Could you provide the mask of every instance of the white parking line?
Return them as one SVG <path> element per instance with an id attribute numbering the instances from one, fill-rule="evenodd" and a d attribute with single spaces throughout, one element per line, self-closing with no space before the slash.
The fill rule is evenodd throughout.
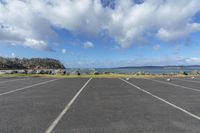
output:
<path id="1" fill-rule="evenodd" d="M 196 83 L 200 83 L 200 82 L 191 80 L 184 79 L 172 78 L 173 79 L 183 81 L 192 82 Z"/>
<path id="2" fill-rule="evenodd" d="M 198 89 L 193 88 L 180 85 L 168 82 L 161 81 L 159 80 L 152 79 L 142 78 L 144 79 L 153 81 L 161 83 L 170 85 L 183 88 L 186 89 L 195 91 L 200 92 L 200 90 Z"/>
<path id="3" fill-rule="evenodd" d="M 121 80 L 132 86 L 141 91 L 159 100 L 175 108 L 176 109 L 181 111 L 196 119 L 200 121 L 200 117 L 182 108 L 178 106 L 163 99 L 153 94 L 152 93 L 145 90 L 127 81 L 123 79 L 119 78 Z"/>
<path id="4" fill-rule="evenodd" d="M 20 80 L 24 80 L 29 78 L 23 78 L 21 79 L 15 79 L 11 80 L 1 81 L 0 83 L 5 83 L 15 81 Z"/>
<path id="5" fill-rule="evenodd" d="M 69 109 L 74 102 L 83 90 L 92 79 L 91 77 L 82 87 L 71 100 L 63 110 L 58 116 L 51 124 L 45 132 L 46 133 L 51 133 L 58 123 Z"/>
<path id="6" fill-rule="evenodd" d="M 28 86 L 21 88 L 9 91 L 8 92 L 0 93 L 0 96 L 6 95 L 11 93 L 19 91 L 33 87 L 40 85 L 41 85 L 51 82 L 58 80 L 59 79 L 52 79 L 54 80 L 50 80 L 42 82 Z"/>

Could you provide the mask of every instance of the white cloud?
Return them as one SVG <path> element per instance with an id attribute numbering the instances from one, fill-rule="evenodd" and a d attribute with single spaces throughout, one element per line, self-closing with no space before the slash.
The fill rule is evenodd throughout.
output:
<path id="1" fill-rule="evenodd" d="M 200 24 L 192 21 L 192 17 L 198 12 L 200 11 L 200 4 L 199 0 L 180 0 L 176 1 L 170 0 L 146 0 L 141 4 L 137 4 L 130 0 L 116 0 L 116 4 L 114 9 L 108 8 L 104 8 L 99 0 L 61 0 L 57 1 L 49 0 L 41 1 L 43 0 L 3 0 L 6 2 L 0 2 L 0 41 L 16 43 L 21 44 L 28 47 L 46 50 L 48 45 L 46 43 L 57 35 L 51 27 L 56 27 L 65 29 L 76 34 L 80 34 L 90 36 L 95 36 L 103 30 L 109 31 L 107 33 L 119 43 L 121 47 L 126 48 L 135 43 L 145 42 L 146 36 L 154 37 L 164 41 L 174 41 L 186 37 L 192 33 L 200 30 Z M 31 38 L 40 42 L 33 45 L 27 45 L 26 41 Z"/>
<path id="2" fill-rule="evenodd" d="M 66 53 L 66 49 L 62 49 L 61 51 L 64 55 Z"/>
<path id="3" fill-rule="evenodd" d="M 50 50 L 49 46 L 47 45 L 45 39 L 46 41 L 48 37 L 50 38 L 53 33 L 53 30 L 49 27 L 51 27 L 50 23 L 42 17 L 41 17 L 33 10 L 31 8 L 32 5 L 27 1 L 14 0 L 14 1 L 5 0 L 5 4 L 0 3 L 0 41 L 2 42 L 6 42 L 11 44 L 14 43 L 18 45 L 22 45 L 28 47 L 36 49 L 49 50 Z"/>
<path id="4" fill-rule="evenodd" d="M 37 40 L 29 38 L 28 39 L 27 38 L 23 44 L 25 46 L 35 49 L 49 50 L 49 48 L 46 42 L 45 42 L 41 40 Z"/>
<path id="5" fill-rule="evenodd" d="M 162 29 L 164 28 L 159 29 L 158 33 L 155 35 L 162 40 L 167 41 L 172 41 L 183 38 L 183 37 L 187 37 L 189 34 L 200 30 L 200 24 L 195 23 L 191 24 L 185 25 L 187 27 L 181 27 L 184 29 Z"/>
<path id="6" fill-rule="evenodd" d="M 95 45 L 91 42 L 87 41 L 88 42 L 83 43 L 84 48 L 91 48 Z"/>
<path id="7" fill-rule="evenodd" d="M 200 64 L 200 58 L 194 57 L 189 57 L 191 58 L 186 58 L 185 60 L 187 64 Z"/>

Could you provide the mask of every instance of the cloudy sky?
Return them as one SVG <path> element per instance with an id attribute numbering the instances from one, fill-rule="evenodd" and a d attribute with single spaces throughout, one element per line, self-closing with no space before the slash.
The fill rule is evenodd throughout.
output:
<path id="1" fill-rule="evenodd" d="M 199 0 L 0 0 L 0 56 L 9 57 L 29 58 L 34 57 L 46 57 L 59 59 L 67 67 L 107 67 L 130 66 L 153 65 L 183 65 L 200 64 L 200 4 Z"/>

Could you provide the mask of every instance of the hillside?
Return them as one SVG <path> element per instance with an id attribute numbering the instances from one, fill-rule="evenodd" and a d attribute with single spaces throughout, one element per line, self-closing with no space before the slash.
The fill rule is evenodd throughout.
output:
<path id="1" fill-rule="evenodd" d="M 59 61 L 55 59 L 45 58 L 33 58 L 29 59 L 25 58 L 22 59 L 18 58 L 8 58 L 0 57 L 0 70 L 13 69 L 63 69 L 65 68 L 63 64 Z"/>

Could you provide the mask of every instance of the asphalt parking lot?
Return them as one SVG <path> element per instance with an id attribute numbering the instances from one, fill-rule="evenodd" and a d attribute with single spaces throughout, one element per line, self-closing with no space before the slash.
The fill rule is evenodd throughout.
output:
<path id="1" fill-rule="evenodd" d="M 200 133 L 200 79 L 181 78 L 172 78 L 169 82 L 164 79 L 126 79 L 98 78 L 94 79 L 80 78 L 59 79 L 37 78 L 0 78 L 0 132 L 5 133 Z"/>

